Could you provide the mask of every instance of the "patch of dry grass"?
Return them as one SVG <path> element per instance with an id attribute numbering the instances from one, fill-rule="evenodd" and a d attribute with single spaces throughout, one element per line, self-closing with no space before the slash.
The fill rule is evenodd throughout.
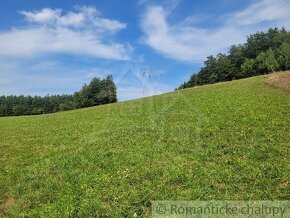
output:
<path id="1" fill-rule="evenodd" d="M 16 203 L 15 199 L 11 198 L 8 199 L 2 202 L 0 202 L 0 212 L 2 212 L 9 207 L 15 204 Z"/>
<path id="2" fill-rule="evenodd" d="M 275 87 L 283 89 L 288 90 L 290 91 L 290 71 L 286 71 L 288 72 L 282 72 L 271 74 L 266 81 L 267 84 Z"/>

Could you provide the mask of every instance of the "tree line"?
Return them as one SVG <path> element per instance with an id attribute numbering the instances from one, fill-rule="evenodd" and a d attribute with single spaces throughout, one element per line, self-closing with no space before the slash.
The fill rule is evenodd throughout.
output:
<path id="1" fill-rule="evenodd" d="M 93 106 L 110 103 L 117 102 L 117 98 L 116 87 L 113 81 L 113 77 L 110 75 L 105 78 L 106 79 L 101 79 L 96 77 L 91 80 L 89 84 L 84 84 L 80 91 L 76 92 L 71 95 L 54 95 L 42 97 L 38 96 L 22 96 L 24 95 L 16 96 L 0 96 L 0 116 L 9 116 L 30 115 L 43 114 L 69 110 Z"/>
<path id="2" fill-rule="evenodd" d="M 263 74 L 267 74 L 271 72 L 278 71 L 290 70 L 290 33 L 283 28 L 281 29 L 275 28 L 271 28 L 266 32 L 258 32 L 247 37 L 246 43 L 237 45 L 232 45 L 227 54 L 220 53 L 216 56 L 209 56 L 198 73 L 193 74 L 189 80 L 176 89 L 182 89 L 195 86 L 239 79 Z"/>

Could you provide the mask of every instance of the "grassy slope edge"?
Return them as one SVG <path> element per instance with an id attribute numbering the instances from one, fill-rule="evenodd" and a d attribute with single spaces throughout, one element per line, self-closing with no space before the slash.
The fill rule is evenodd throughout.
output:
<path id="1" fill-rule="evenodd" d="M 0 215 L 6 216 L 85 217 L 99 215 L 112 217 L 131 216 L 135 213 L 150 216 L 150 201 L 155 200 L 208 200 L 289 199 L 290 143 L 290 96 L 289 91 L 273 88 L 265 83 L 266 75 L 236 81 L 204 86 L 137 100 L 47 115 L 23 117 L 5 117 L 0 119 Z"/>

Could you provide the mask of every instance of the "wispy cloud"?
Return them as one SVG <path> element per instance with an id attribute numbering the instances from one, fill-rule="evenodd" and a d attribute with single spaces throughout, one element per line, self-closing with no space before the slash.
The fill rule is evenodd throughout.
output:
<path id="1" fill-rule="evenodd" d="M 258 0 L 260 1 L 255 1 L 255 2 L 245 9 L 238 12 L 230 15 L 228 18 L 229 23 L 234 23 L 234 24 L 238 23 L 240 25 L 255 25 L 264 22 L 270 22 L 271 24 L 284 25 L 288 27 L 290 26 L 290 12 L 289 14 L 290 6 L 289 1 L 283 0 L 278 0 L 274 1 L 270 0 Z"/>
<path id="2" fill-rule="evenodd" d="M 93 27 L 98 29 L 96 30 L 103 32 L 105 31 L 110 32 L 114 32 L 119 31 L 127 27 L 127 24 L 120 22 L 120 21 L 108 19 L 101 17 L 101 14 L 95 7 L 82 6 L 80 7 L 75 7 L 76 11 L 71 11 L 66 14 L 62 15 L 62 9 L 57 9 L 45 8 L 39 11 L 33 11 L 35 12 L 27 11 L 20 11 L 19 13 L 25 16 L 28 21 L 36 23 L 50 25 L 54 25 L 66 27 L 89 27 L 87 26 Z"/>
<path id="3" fill-rule="evenodd" d="M 245 36 L 253 32 L 258 30 L 276 26 L 280 27 L 284 26 L 289 28 L 290 24 L 289 1 L 283 0 L 272 1 L 270 0 L 257 0 L 244 9 L 233 13 L 226 14 L 218 20 L 216 27 L 201 28 L 195 23 L 202 22 L 205 18 L 208 23 L 208 18 L 201 17 L 197 18 L 194 14 L 177 23 L 171 25 L 168 21 L 171 11 L 162 6 L 152 6 L 148 8 L 143 17 L 141 22 L 141 26 L 144 33 L 143 42 L 161 54 L 172 59 L 195 63 L 201 62 L 206 56 L 220 52 L 224 52 L 231 44 L 241 43 L 245 40 Z"/>
<path id="4" fill-rule="evenodd" d="M 11 31 L 0 32 L 0 56 L 5 57 L 20 57 L 24 58 L 48 54 L 59 54 L 84 55 L 97 58 L 101 58 L 117 60 L 129 60 L 132 49 L 130 45 L 113 42 L 106 39 L 108 38 L 112 39 L 112 36 L 122 29 L 126 28 L 126 24 L 116 20 L 113 20 L 102 17 L 100 12 L 95 9 L 97 8 L 84 6 L 78 7 L 73 11 L 63 14 L 61 9 L 55 9 L 45 8 L 39 11 L 22 11 L 20 12 L 31 25 L 20 28 L 9 30 Z"/>

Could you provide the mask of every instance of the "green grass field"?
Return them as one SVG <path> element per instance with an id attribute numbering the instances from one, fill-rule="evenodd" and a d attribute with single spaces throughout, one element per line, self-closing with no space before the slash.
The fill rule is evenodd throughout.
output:
<path id="1" fill-rule="evenodd" d="M 21 216 L 40 217 L 131 217 L 135 214 L 146 217 L 150 216 L 151 200 L 279 200 L 290 200 L 289 186 L 290 158 L 290 91 L 272 87 L 265 83 L 267 76 L 260 76 L 242 80 L 198 87 L 131 101 L 59 113 L 24 117 L 10 117 L 0 118 L 0 211 L 3 217 L 17 217 Z"/>

